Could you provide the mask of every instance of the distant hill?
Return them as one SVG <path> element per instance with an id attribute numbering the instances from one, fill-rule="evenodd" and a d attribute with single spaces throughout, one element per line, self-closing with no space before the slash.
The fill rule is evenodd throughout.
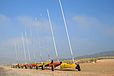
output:
<path id="1" fill-rule="evenodd" d="M 75 57 L 75 59 L 84 58 L 88 58 L 95 57 L 99 57 L 110 56 L 114 56 L 114 51 L 104 51 L 106 52 L 101 52 L 89 55 L 79 56 L 80 57 Z"/>

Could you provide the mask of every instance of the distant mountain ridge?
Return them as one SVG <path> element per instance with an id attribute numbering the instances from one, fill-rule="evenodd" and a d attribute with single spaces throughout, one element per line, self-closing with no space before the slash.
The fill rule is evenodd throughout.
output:
<path id="1" fill-rule="evenodd" d="M 96 53 L 94 54 L 81 56 L 75 57 L 75 59 L 84 58 L 89 58 L 94 57 L 92 58 L 97 57 L 101 57 L 110 56 L 114 56 L 114 50 L 112 51 L 107 51 Z"/>

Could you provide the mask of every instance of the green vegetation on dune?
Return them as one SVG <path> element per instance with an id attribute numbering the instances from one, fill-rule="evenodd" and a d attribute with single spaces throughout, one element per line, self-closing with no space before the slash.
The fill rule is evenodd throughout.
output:
<path id="1" fill-rule="evenodd" d="M 98 61 L 96 60 L 107 59 L 114 59 L 114 56 L 104 56 L 106 57 L 102 57 L 90 58 L 86 58 L 76 59 L 75 62 L 78 63 L 90 63 Z M 62 60 L 62 62 L 67 63 L 72 63 L 72 60 Z"/>

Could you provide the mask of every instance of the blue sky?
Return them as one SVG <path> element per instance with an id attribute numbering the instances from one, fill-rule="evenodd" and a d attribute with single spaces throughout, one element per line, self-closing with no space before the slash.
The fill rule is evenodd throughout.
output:
<path id="1" fill-rule="evenodd" d="M 60 58 L 67 58 L 71 57 L 69 49 L 68 44 L 67 38 L 63 21 L 61 11 L 60 12 L 59 0 L 0 0 L 0 58 L 4 63 L 6 59 L 7 61 L 8 59 L 11 63 L 12 62 L 16 61 L 15 49 L 17 49 L 18 56 L 20 61 L 24 61 L 23 57 L 24 57 L 22 45 L 22 32 L 27 32 L 27 37 L 24 36 L 26 53 L 27 51 L 27 46 L 29 50 L 31 55 L 32 60 L 36 61 L 41 59 L 41 57 L 45 60 L 46 60 L 48 56 L 47 54 L 49 53 L 51 57 L 51 58 L 55 58 L 55 53 L 52 40 L 51 33 L 49 26 L 48 18 L 47 14 L 46 9 L 49 9 L 50 14 L 54 32 L 58 53 Z M 102 51 L 107 51 L 114 50 L 114 4 L 113 6 L 114 0 L 65 0 L 61 0 L 63 6 L 64 12 L 66 19 L 72 47 L 74 55 L 75 56 L 90 54 Z M 27 55 L 27 60 L 28 58 L 28 53 Z"/>

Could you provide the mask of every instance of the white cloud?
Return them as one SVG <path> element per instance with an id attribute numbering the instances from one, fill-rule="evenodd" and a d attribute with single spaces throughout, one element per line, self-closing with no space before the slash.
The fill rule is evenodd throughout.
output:
<path id="1" fill-rule="evenodd" d="M 109 36 L 113 36 L 114 38 L 114 27 L 108 27 L 104 29 L 104 32 Z"/>
<path id="2" fill-rule="evenodd" d="M 43 30 L 45 30 L 49 29 L 49 24 L 48 20 L 42 19 L 40 19 L 36 20 L 38 19 L 30 16 L 18 16 L 17 18 L 22 25 L 26 26 L 30 26 Z"/>
<path id="3" fill-rule="evenodd" d="M 4 26 L 5 25 L 9 25 L 13 24 L 14 25 L 19 25 L 17 24 L 21 25 L 19 24 L 26 26 L 31 27 L 29 26 L 42 30 L 49 30 L 49 23 L 47 19 L 38 19 L 34 17 L 30 16 L 21 16 L 13 17 L 9 17 L 5 15 L 0 15 L 0 25 Z"/>
<path id="4" fill-rule="evenodd" d="M 113 25 L 110 25 L 110 23 L 106 24 L 105 21 L 103 22 L 98 19 L 98 18 L 86 16 L 74 16 L 73 19 L 78 26 L 80 26 L 80 28 L 85 28 L 82 30 L 86 30 L 86 28 L 95 29 L 94 30 L 102 32 L 102 34 L 109 36 L 114 36 L 114 27 L 109 27 Z M 109 25 L 108 26 L 108 24 L 109 24 Z M 88 30 L 89 29 L 87 29 L 87 30 Z"/>
<path id="5" fill-rule="evenodd" d="M 10 19 L 10 18 L 4 15 L 0 15 L 0 21 L 9 21 Z"/>
<path id="6" fill-rule="evenodd" d="M 0 25 L 2 26 L 7 25 L 11 23 L 11 19 L 7 16 L 3 15 L 0 15 Z"/>
<path id="7" fill-rule="evenodd" d="M 96 18 L 87 16 L 75 16 L 74 18 L 73 16 L 73 20 L 75 20 L 77 24 L 81 26 L 82 27 L 90 27 L 95 25 L 99 25 L 100 23 Z"/>
<path id="8" fill-rule="evenodd" d="M 10 47 L 14 47 L 15 45 L 22 46 L 23 45 L 22 38 L 23 37 L 19 37 L 15 38 L 11 38 L 7 40 L 3 41 L 1 45 L 7 47 L 7 46 Z M 31 45 L 32 43 L 31 39 L 29 38 L 23 38 L 24 41 L 26 45 Z"/>

